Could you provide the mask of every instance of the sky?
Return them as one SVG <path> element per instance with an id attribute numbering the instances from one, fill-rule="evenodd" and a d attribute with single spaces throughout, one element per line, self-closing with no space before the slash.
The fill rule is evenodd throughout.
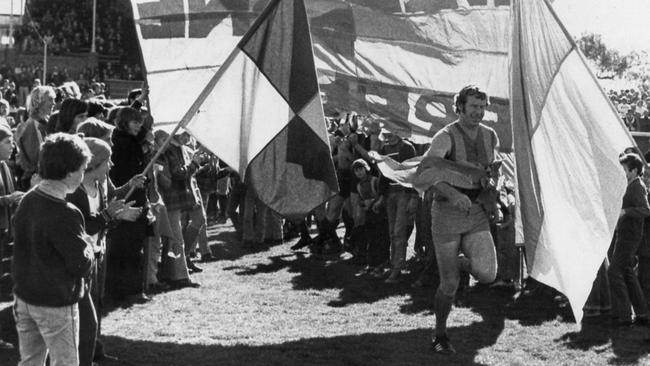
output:
<path id="1" fill-rule="evenodd" d="M 650 0 L 555 0 L 552 5 L 570 33 L 578 38 L 583 32 L 601 34 L 604 42 L 610 48 L 616 49 L 624 54 L 634 50 L 650 50 Z"/>

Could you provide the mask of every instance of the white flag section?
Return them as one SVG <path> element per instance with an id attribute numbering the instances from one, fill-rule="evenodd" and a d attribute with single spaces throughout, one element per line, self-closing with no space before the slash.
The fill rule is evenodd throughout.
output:
<path id="1" fill-rule="evenodd" d="M 521 215 L 518 219 L 518 239 L 526 243 L 529 272 L 532 277 L 562 292 L 569 299 L 577 324 L 581 322 L 583 308 L 613 236 L 626 186 L 626 179 L 617 157 L 627 147 L 635 145 L 632 138 L 581 56 L 575 43 L 560 23 L 547 0 L 515 0 L 512 4 L 513 38 L 511 60 L 511 109 L 518 190 Z"/>
<path id="2" fill-rule="evenodd" d="M 149 101 L 156 120 L 156 127 L 169 131 L 173 129 L 232 51 L 243 34 L 236 34 L 233 24 L 233 16 L 236 12 L 217 9 L 207 11 L 198 2 L 174 1 L 132 0 L 134 19 L 146 70 L 149 89 Z M 210 15 L 206 22 L 204 14 Z"/>

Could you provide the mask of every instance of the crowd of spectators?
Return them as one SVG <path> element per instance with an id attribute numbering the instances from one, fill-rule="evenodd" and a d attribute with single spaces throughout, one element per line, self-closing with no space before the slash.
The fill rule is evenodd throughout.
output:
<path id="1" fill-rule="evenodd" d="M 35 0 L 29 2 L 22 25 L 14 29 L 16 57 L 17 61 L 10 65 L 6 64 L 0 65 L 0 73 L 3 79 L 10 79 L 15 85 L 19 104 L 23 106 L 34 79 L 43 77 L 42 62 L 26 62 L 28 55 L 43 54 L 43 41 L 48 43 L 48 56 L 82 56 L 91 51 L 92 39 L 92 0 Z M 83 89 L 93 82 L 103 82 L 109 79 L 132 80 L 143 80 L 144 76 L 137 55 L 137 43 L 130 16 L 130 2 L 125 0 L 98 1 L 95 44 L 97 54 L 106 56 L 93 65 L 81 69 L 58 66 L 48 66 L 47 83 L 57 87 L 66 82 L 76 81 Z"/>
<path id="2" fill-rule="evenodd" d="M 154 135 L 152 128 L 153 121 L 145 108 L 146 93 L 135 89 L 122 104 L 117 105 L 105 100 L 100 83 L 93 85 L 89 93 L 81 93 L 75 83 L 65 83 L 57 89 L 36 84 L 29 94 L 28 112 L 13 111 L 8 114 L 4 103 L 0 103 L 0 139 L 7 138 L 10 153 L 2 154 L 4 145 L 0 144 L 0 184 L 2 188 L 0 204 L 10 218 L 23 192 L 38 192 L 30 196 L 37 206 L 53 198 L 64 199 L 78 207 L 85 219 L 79 218 L 67 208 L 54 204 L 71 217 L 71 231 L 82 233 L 69 238 L 57 237 L 34 245 L 32 232 L 45 233 L 52 228 L 42 224 L 48 215 L 39 215 L 39 220 L 20 220 L 24 225 L 17 229 L 13 247 L 10 227 L 3 227 L 0 217 L 0 257 L 14 253 L 11 276 L 7 274 L 6 261 L 0 261 L 0 273 L 4 282 L 9 278 L 14 280 L 14 296 L 20 308 L 16 315 L 16 326 L 21 344 L 21 358 L 44 357 L 49 349 L 51 362 L 88 365 L 107 356 L 96 349 L 97 321 L 104 300 L 139 304 L 149 300 L 148 294 L 175 288 L 200 286 L 188 276 L 202 270 L 190 259 L 198 251 L 204 261 L 212 257 L 207 241 L 205 212 L 194 175 L 215 165 L 207 152 L 198 153 L 189 135 L 178 135 L 157 160 L 155 170 L 145 174 L 144 169 L 158 149 L 162 149 L 159 131 Z M 47 297 L 38 295 L 47 291 L 28 274 L 33 270 L 29 255 L 41 250 L 47 251 L 49 259 L 37 272 L 54 280 L 74 284 L 75 290 L 69 293 L 49 292 Z M 50 337 L 46 330 L 54 321 L 66 328 L 65 332 L 79 334 L 78 352 Z M 27 308 L 34 304 L 51 310 L 43 323 Z M 63 307 L 72 311 L 74 319 L 60 318 L 51 309 Z M 59 251 L 56 247 L 67 240 L 75 243 L 76 252 Z M 73 256 L 84 264 L 72 270 L 63 267 Z M 23 343 L 40 334 L 45 338 L 45 343 Z M 89 151 L 75 157 L 70 150 Z M 65 170 L 53 174 L 50 165 Z M 6 285 L 0 291 L 5 296 L 9 295 Z M 51 146 L 53 152 L 46 155 L 42 152 Z M 129 190 L 129 203 L 123 199 Z M 82 133 L 85 139 L 79 140 L 77 133 Z M 78 221 L 85 225 L 79 231 Z M 52 197 L 42 202 L 43 195 Z"/>
<path id="3" fill-rule="evenodd" d="M 142 68 L 137 64 L 132 66 L 126 65 L 115 67 L 109 62 L 96 67 L 86 66 L 75 76 L 65 67 L 61 68 L 54 66 L 49 70 L 46 81 L 48 85 L 58 88 L 65 84 L 73 82 L 77 85 L 82 94 L 95 95 L 97 83 L 105 86 L 101 93 L 105 97 L 110 98 L 110 91 L 106 89 L 105 85 L 104 81 L 109 79 L 130 80 L 143 80 Z M 25 106 L 29 92 L 34 86 L 35 81 L 40 82 L 43 76 L 42 63 L 28 65 L 24 63 L 13 65 L 2 63 L 0 67 L 0 93 L 9 104 L 12 111 Z"/>
<path id="4" fill-rule="evenodd" d="M 110 62 L 106 62 L 104 63 L 100 63 L 98 71 L 99 75 L 98 79 L 104 81 L 109 79 L 132 80 L 144 80 L 143 70 L 139 63 L 130 64 L 126 63 L 123 63 L 118 66 Z"/>
<path id="5" fill-rule="evenodd" d="M 650 132 L 650 94 L 633 89 L 622 89 L 618 91 L 610 89 L 608 95 L 628 129 L 632 131 Z"/>
<path id="6" fill-rule="evenodd" d="M 92 41 L 92 1 L 62 0 L 34 0 L 29 3 L 23 26 L 17 28 L 14 34 L 18 50 L 25 53 L 41 53 L 43 49 L 43 39 L 48 41 L 48 51 L 55 55 L 60 55 L 72 52 L 90 52 Z M 117 1 L 97 1 L 97 10 L 96 35 L 96 51 L 101 54 L 121 55 L 129 49 L 126 45 L 126 39 L 134 30 L 128 20 L 129 8 L 129 2 L 119 0 Z"/>

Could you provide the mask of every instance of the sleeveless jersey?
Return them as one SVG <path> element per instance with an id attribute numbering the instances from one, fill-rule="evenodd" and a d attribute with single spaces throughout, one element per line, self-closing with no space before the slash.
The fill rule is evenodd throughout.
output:
<path id="1" fill-rule="evenodd" d="M 449 153 L 445 158 L 452 161 L 478 163 L 482 166 L 485 167 L 494 161 L 494 151 L 497 141 L 497 137 L 496 133 L 492 128 L 479 124 L 479 127 L 476 139 L 472 140 L 460 126 L 458 120 L 444 127 L 443 130 L 450 136 L 451 144 L 451 148 Z"/>

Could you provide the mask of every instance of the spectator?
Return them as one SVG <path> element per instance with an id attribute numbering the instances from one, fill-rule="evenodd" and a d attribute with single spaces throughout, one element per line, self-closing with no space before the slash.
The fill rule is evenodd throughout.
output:
<path id="1" fill-rule="evenodd" d="M 15 181 L 12 173 L 6 162 L 10 157 L 13 151 L 13 135 L 11 130 L 6 126 L 0 125 L 0 277 L 3 281 L 0 293 L 5 292 L 5 285 L 10 285 L 10 269 L 8 265 L 11 263 L 11 244 L 13 241 L 12 217 L 16 206 L 22 197 L 24 193 L 14 189 Z M 5 349 L 12 349 L 13 345 L 5 341 L 0 338 L 0 350 Z"/>
<path id="2" fill-rule="evenodd" d="M 54 100 L 56 95 L 54 89 L 48 86 L 40 86 L 33 89 L 30 95 L 31 104 L 29 110 L 29 119 L 25 122 L 19 125 L 16 132 L 16 144 L 19 152 L 16 159 L 17 164 L 22 170 L 22 175 L 19 180 L 19 186 L 26 191 L 32 185 L 31 178 L 35 175 L 38 166 L 40 146 L 46 135 L 46 126 L 54 105 Z"/>
<path id="3" fill-rule="evenodd" d="M 390 245 L 387 221 L 385 207 L 385 200 L 384 196 L 379 194 L 378 189 L 379 178 L 370 174 L 370 167 L 366 161 L 362 159 L 358 159 L 353 162 L 352 167 L 353 172 L 358 179 L 357 190 L 360 200 L 359 218 L 355 219 L 355 230 L 356 234 L 359 238 L 358 242 L 359 246 L 359 255 L 366 264 L 365 273 L 372 273 L 390 258 Z"/>
<path id="4" fill-rule="evenodd" d="M 88 104 L 87 117 L 92 117 L 98 119 L 102 121 L 105 121 L 107 116 L 107 110 L 102 103 L 95 99 L 88 100 Z"/>
<path id="5" fill-rule="evenodd" d="M 205 216 L 200 195 L 195 176 L 196 172 L 202 169 L 201 164 L 205 162 L 206 156 L 202 154 L 196 153 L 184 144 L 182 135 L 176 135 L 163 153 L 166 166 L 169 170 L 170 185 L 160 191 L 168 211 L 171 227 L 176 237 L 182 236 L 187 268 L 194 273 L 203 271 L 190 260 L 190 253 L 196 245 L 201 230 L 206 224 Z M 212 255 L 205 242 L 203 255 Z"/>
<path id="6" fill-rule="evenodd" d="M 162 261 L 162 277 L 166 279 L 172 287 L 198 287 L 199 284 L 190 280 L 187 266 L 189 261 L 186 257 L 183 232 L 181 225 L 182 209 L 191 209 L 196 203 L 195 198 L 190 191 L 186 191 L 186 184 L 189 183 L 190 177 L 197 169 L 197 164 L 190 162 L 184 162 L 185 157 L 184 150 L 181 146 L 174 146 L 168 145 L 157 162 L 158 166 L 157 170 L 160 193 L 164 202 L 169 222 L 170 233 L 167 250 L 163 250 L 163 253 L 173 253 L 173 256 L 165 255 Z M 156 138 L 156 148 L 160 149 L 164 140 L 170 135 L 159 129 L 155 134 Z M 173 168 L 170 161 L 181 165 Z M 176 174 L 172 173 L 172 169 L 176 169 Z M 172 152 L 168 150 L 173 147 Z"/>
<path id="7" fill-rule="evenodd" d="M 627 110 L 627 111 L 623 119 L 625 124 L 630 131 L 636 131 L 639 129 L 639 125 L 638 118 L 635 111 L 636 107 L 635 105 L 631 105 Z"/>
<path id="8" fill-rule="evenodd" d="M 15 122 L 13 118 L 8 113 L 10 108 L 9 103 L 4 99 L 0 99 L 0 124 L 4 124 L 9 127 L 11 128 L 15 127 Z"/>
<path id="9" fill-rule="evenodd" d="M 633 153 L 623 155 L 620 159 L 628 182 L 618 223 L 613 246 L 611 250 L 611 265 L 608 272 L 612 295 L 612 302 L 616 324 L 624 326 L 631 325 L 633 321 L 631 311 L 633 305 L 636 316 L 634 322 L 640 325 L 648 325 L 650 321 L 648 307 L 637 277 L 634 271 L 636 256 L 643 234 L 643 221 L 645 217 L 650 216 L 650 206 L 647 199 L 647 191 L 641 179 L 644 169 L 643 162 L 639 156 Z"/>
<path id="10" fill-rule="evenodd" d="M 117 189 L 106 179 L 110 164 L 111 149 L 109 144 L 97 138 L 87 137 L 83 138 L 92 153 L 92 158 L 88 164 L 81 184 L 74 193 L 68 195 L 67 200 L 78 208 L 83 213 L 86 233 L 91 237 L 96 261 L 91 270 L 88 290 L 79 303 L 81 329 L 80 334 L 80 345 L 79 352 L 82 365 L 91 365 L 95 354 L 104 358 L 108 357 L 103 353 L 103 345 L 96 349 L 97 337 L 100 333 L 100 318 L 103 306 L 103 293 L 105 277 L 105 260 L 106 246 L 105 235 L 110 222 L 119 220 L 134 221 L 141 215 L 141 208 L 133 208 L 122 200 L 115 200 L 114 197 L 123 197 L 131 186 L 142 185 L 144 180 L 133 179 L 125 186 Z"/>
<path id="11" fill-rule="evenodd" d="M 146 192 L 142 187 L 134 190 L 129 199 L 135 201 L 133 207 L 142 208 L 143 214 L 134 222 L 118 222 L 116 227 L 107 234 L 111 243 L 107 256 L 107 291 L 113 299 L 141 303 L 150 300 L 144 293 L 143 255 L 144 243 L 147 235 L 148 221 L 147 217 L 148 203 Z M 116 114 L 116 127 L 112 136 L 113 151 L 112 158 L 113 166 L 110 170 L 109 176 L 116 186 L 124 185 L 135 176 L 142 173 L 147 163 L 141 146 L 142 140 L 138 138 L 142 128 L 143 122 L 140 113 L 134 109 L 125 107 Z"/>
<path id="12" fill-rule="evenodd" d="M 77 133 L 83 133 L 85 137 L 93 137 L 101 139 L 111 145 L 111 138 L 114 128 L 114 126 L 108 124 L 102 121 L 92 117 L 90 117 L 80 124 L 77 128 Z"/>
<path id="13" fill-rule="evenodd" d="M 40 155 L 39 174 L 42 179 L 36 188 L 25 195 L 16 211 L 14 257 L 12 272 L 15 283 L 14 292 L 15 298 L 14 311 L 20 347 L 21 363 L 45 364 L 48 353 L 51 365 L 79 365 L 79 302 L 86 288 L 85 280 L 93 263 L 94 257 L 92 246 L 84 230 L 83 216 L 77 208 L 65 201 L 66 194 L 74 192 L 82 181 L 87 163 L 91 157 L 89 149 L 80 137 L 67 134 L 55 134 L 45 139 Z"/>
<path id="14" fill-rule="evenodd" d="M 386 280 L 387 283 L 397 283 L 404 268 L 406 259 L 407 235 L 407 228 L 411 223 L 408 222 L 411 215 L 408 211 L 410 198 L 416 193 L 412 189 L 408 189 L 402 186 L 397 183 L 384 178 L 384 188 L 380 190 L 385 197 L 386 210 L 388 218 L 391 245 L 390 249 L 391 267 L 391 272 L 389 276 Z M 397 134 L 384 130 L 382 134 L 385 140 L 384 146 L 380 149 L 379 153 L 383 155 L 392 157 L 396 161 L 401 162 L 415 156 L 415 150 L 412 144 L 404 140 Z"/>
<path id="15" fill-rule="evenodd" d="M 87 103 L 78 99 L 67 99 L 62 102 L 56 127 L 56 132 L 60 132 L 73 133 L 77 130 L 77 126 L 82 122 L 86 120 L 87 114 Z"/>

